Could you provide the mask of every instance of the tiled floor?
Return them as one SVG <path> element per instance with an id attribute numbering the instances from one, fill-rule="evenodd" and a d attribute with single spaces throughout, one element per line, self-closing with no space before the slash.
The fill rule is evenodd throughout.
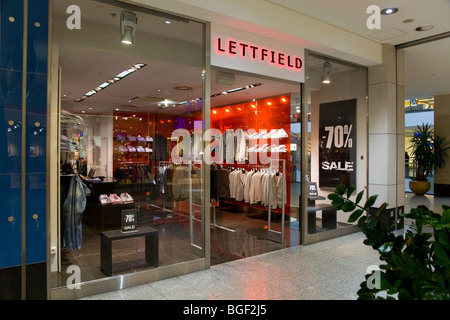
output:
<path id="1" fill-rule="evenodd" d="M 361 232 L 306 246 L 297 246 L 212 266 L 210 269 L 146 284 L 84 298 L 84 300 L 227 300 L 352 300 L 357 298 L 357 291 L 369 267 L 380 263 L 377 253 L 369 247 L 363 244 L 364 236 Z M 441 212 L 442 204 L 450 204 L 450 199 L 429 196 L 419 197 L 407 193 L 405 211 L 420 204 L 424 204 L 437 212 Z"/>

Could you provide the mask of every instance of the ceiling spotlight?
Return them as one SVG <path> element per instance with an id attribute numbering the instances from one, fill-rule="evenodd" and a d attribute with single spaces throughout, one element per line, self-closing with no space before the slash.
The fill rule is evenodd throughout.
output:
<path id="1" fill-rule="evenodd" d="M 121 14 L 121 42 L 125 44 L 132 44 L 133 42 L 137 24 L 137 17 L 134 13 L 125 11 L 124 10 Z"/>
<path id="2" fill-rule="evenodd" d="M 382 10 L 381 9 L 381 14 L 384 15 L 389 15 L 397 13 L 400 10 L 397 8 L 392 7 L 390 8 L 386 8 Z"/>
<path id="3" fill-rule="evenodd" d="M 323 70 L 322 83 L 327 84 L 331 83 L 331 64 L 329 62 L 325 62 L 323 65 Z"/>
<path id="4" fill-rule="evenodd" d="M 425 26 L 421 26 L 415 29 L 417 31 L 427 31 L 432 29 L 435 27 L 432 25 L 423 25 Z"/>

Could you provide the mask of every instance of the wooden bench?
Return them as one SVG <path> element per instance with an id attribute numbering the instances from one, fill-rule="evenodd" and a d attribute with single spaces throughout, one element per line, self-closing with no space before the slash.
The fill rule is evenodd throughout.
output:
<path id="1" fill-rule="evenodd" d="M 101 271 L 108 276 L 112 276 L 112 242 L 115 240 L 120 240 L 129 238 L 140 237 L 142 236 L 145 237 L 145 258 L 146 262 L 153 266 L 158 266 L 159 261 L 158 248 L 158 230 L 150 227 L 142 227 L 136 232 L 131 232 L 125 233 L 120 230 L 107 231 L 101 233 Z"/>

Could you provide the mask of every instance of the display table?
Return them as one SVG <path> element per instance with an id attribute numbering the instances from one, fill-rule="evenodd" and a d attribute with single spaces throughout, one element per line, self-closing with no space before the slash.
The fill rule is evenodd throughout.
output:
<path id="1" fill-rule="evenodd" d="M 158 266 L 159 257 L 158 252 L 158 230 L 150 227 L 141 227 L 138 231 L 134 232 L 123 233 L 121 230 L 106 231 L 101 233 L 101 271 L 108 276 L 112 276 L 112 242 L 115 240 L 120 240 L 129 238 L 140 237 L 142 236 L 145 237 L 145 258 L 146 262 L 153 266 Z"/>
<path id="2" fill-rule="evenodd" d="M 320 196 L 308 196 L 308 233 L 316 233 L 317 231 L 316 223 L 317 217 L 317 212 L 320 211 L 322 212 L 322 229 L 337 229 L 337 212 L 335 208 L 330 204 L 322 203 L 324 204 L 316 204 L 316 201 L 320 200 L 324 200 L 327 198 Z M 300 222 L 301 220 L 301 205 L 300 206 Z M 301 194 L 299 198 L 299 203 L 301 204 Z"/>

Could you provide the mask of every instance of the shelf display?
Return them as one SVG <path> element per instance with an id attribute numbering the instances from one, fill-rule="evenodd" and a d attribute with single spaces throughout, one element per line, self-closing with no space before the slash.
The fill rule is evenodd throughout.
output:
<path id="1" fill-rule="evenodd" d="M 230 182 L 221 182 L 222 185 L 229 185 L 232 189 L 235 185 L 233 179 L 235 174 L 242 178 L 238 184 L 247 192 L 240 190 L 237 198 L 231 189 L 225 192 L 225 188 L 218 187 L 211 195 L 212 200 L 225 200 L 244 205 L 256 205 L 267 206 L 267 201 L 255 201 L 253 193 L 251 202 L 249 194 L 250 181 L 246 181 L 246 177 L 250 178 L 253 173 L 257 173 L 255 177 L 263 176 L 271 160 L 285 160 L 286 167 L 290 168 L 290 110 L 291 106 L 289 94 L 235 105 L 211 109 L 211 127 L 216 133 L 211 144 L 213 151 L 216 155 L 213 165 L 219 165 L 220 169 L 214 167 L 211 173 L 213 186 L 217 182 L 213 180 L 219 173 L 220 180 L 220 170 L 228 171 Z M 290 203 L 290 183 L 286 183 L 286 203 Z M 290 182 L 290 169 L 282 178 Z M 275 161 L 274 171 L 281 169 L 279 162 Z M 264 177 L 265 183 L 268 177 Z M 241 172 L 245 172 L 242 177 Z M 280 177 L 279 171 L 277 177 Z M 277 209 L 276 205 L 273 209 Z"/>

